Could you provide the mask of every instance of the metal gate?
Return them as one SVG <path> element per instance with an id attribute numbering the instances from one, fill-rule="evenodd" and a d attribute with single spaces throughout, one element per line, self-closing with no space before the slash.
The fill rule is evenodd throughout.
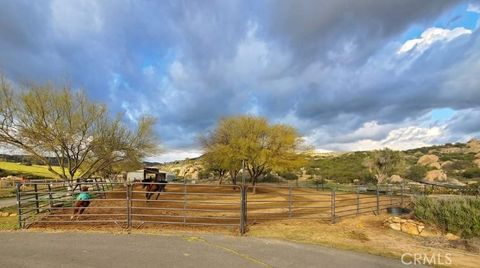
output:
<path id="1" fill-rule="evenodd" d="M 172 183 L 150 183 L 155 187 L 166 186 L 166 192 L 148 191 L 142 189 L 145 185 L 141 183 L 133 183 L 130 186 L 129 208 L 130 206 L 129 214 L 131 227 L 138 227 L 147 224 L 189 225 L 216 226 L 227 226 L 238 227 L 242 233 L 244 224 L 242 215 L 243 205 L 242 196 L 243 191 L 241 186 L 235 185 L 182 184 Z M 146 194 L 152 194 L 150 200 L 146 200 Z"/>
<path id="2" fill-rule="evenodd" d="M 254 187 L 245 185 L 188 184 L 182 183 L 120 183 L 104 181 L 90 181 L 77 183 L 55 182 L 32 182 L 21 185 L 17 183 L 17 195 L 19 228 L 26 228 L 30 226 L 87 225 L 92 228 L 111 225 L 127 229 L 158 225 L 211 226 L 220 226 L 237 228 L 241 234 L 245 233 L 248 225 L 258 222 L 295 219 L 317 220 L 334 222 L 340 218 L 369 213 L 377 214 L 391 206 L 403 206 L 409 202 L 404 199 L 409 197 L 401 186 L 378 186 L 370 187 L 362 186 L 340 189 L 321 189 L 309 187 L 300 187 L 269 185 L 258 185 Z M 87 186 L 92 198 L 89 206 L 78 219 L 71 220 L 75 207 L 76 199 L 82 186 Z M 151 195 L 147 201 L 147 195 Z"/>

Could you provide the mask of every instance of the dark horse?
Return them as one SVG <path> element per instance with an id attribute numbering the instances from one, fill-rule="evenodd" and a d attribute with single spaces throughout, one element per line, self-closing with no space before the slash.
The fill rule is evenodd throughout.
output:
<path id="1" fill-rule="evenodd" d="M 158 182 L 151 178 L 147 178 L 147 179 L 142 180 L 142 187 L 147 190 L 146 191 L 146 198 L 147 202 L 157 191 L 157 196 L 155 200 L 158 200 L 160 193 L 165 191 L 165 189 L 167 181 L 158 181 Z"/>

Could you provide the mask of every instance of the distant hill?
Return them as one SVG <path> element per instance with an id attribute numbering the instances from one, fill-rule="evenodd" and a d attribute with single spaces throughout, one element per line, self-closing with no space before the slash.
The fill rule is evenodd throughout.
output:
<path id="1" fill-rule="evenodd" d="M 403 151 L 405 159 L 406 168 L 413 166 L 422 166 L 426 171 L 425 182 L 434 183 L 441 183 L 462 185 L 474 182 L 480 180 L 480 140 L 474 139 L 466 143 L 452 143 L 412 149 Z M 298 171 L 299 180 L 308 180 L 322 178 L 326 180 L 332 180 L 343 183 L 350 183 L 355 181 L 359 181 L 364 183 L 373 182 L 374 179 L 364 164 L 365 160 L 372 153 L 368 151 L 358 151 L 356 152 L 341 152 L 315 153 L 309 156 L 309 164 Z M 158 165 L 162 169 L 175 173 L 177 176 L 195 180 L 209 178 L 209 173 L 205 171 L 202 162 L 202 156 L 197 158 L 175 161 Z M 405 177 L 405 174 L 399 174 L 393 179 L 397 181 L 399 177 Z M 311 175 L 319 172 L 321 176 Z"/>
<path id="2" fill-rule="evenodd" d="M 405 162 L 405 170 L 414 166 L 426 172 L 425 178 L 421 179 L 428 183 L 441 183 L 463 185 L 480 181 L 480 140 L 473 139 L 466 143 L 452 143 L 412 149 L 403 151 Z M 299 181 L 325 180 L 346 183 L 359 182 L 363 183 L 374 182 L 374 178 L 364 164 L 371 151 L 358 151 L 356 152 L 340 152 L 314 153 L 309 156 L 308 164 L 296 172 L 296 176 L 285 176 L 298 178 Z M 203 167 L 203 156 L 195 158 L 175 161 L 166 163 L 150 162 L 144 162 L 144 166 L 155 166 L 163 170 L 174 173 L 180 178 L 186 178 L 190 180 L 213 179 L 210 173 Z M 0 161 L 19 163 L 27 165 L 37 164 L 28 155 L 4 155 L 0 155 Z M 263 181 L 280 181 L 287 179 L 276 174 L 270 174 Z M 409 179 L 406 172 L 391 177 L 392 181 L 399 181 L 404 177 Z M 51 158 L 52 165 L 55 165 L 55 158 Z"/>

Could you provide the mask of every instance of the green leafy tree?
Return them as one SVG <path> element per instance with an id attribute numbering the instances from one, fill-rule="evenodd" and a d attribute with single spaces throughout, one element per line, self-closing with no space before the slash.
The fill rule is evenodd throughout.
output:
<path id="1" fill-rule="evenodd" d="M 8 82 L 0 77 L 0 144 L 6 145 L 29 154 L 34 160 L 47 166 L 50 172 L 65 180 L 72 180 L 77 177 L 88 177 L 92 175 L 125 166 L 138 167 L 144 157 L 158 152 L 158 142 L 153 130 L 155 119 L 148 117 L 140 118 L 136 130 L 131 130 L 123 124 L 120 116 L 112 118 L 108 115 L 107 106 L 90 101 L 82 91 L 74 92 L 69 86 L 59 90 L 50 85 L 32 85 L 23 91 L 14 91 Z M 56 159 L 56 163 L 62 168 L 58 172 L 52 168 L 52 157 Z"/>
<path id="2" fill-rule="evenodd" d="M 254 187 L 259 177 L 266 174 L 271 171 L 280 172 L 298 169 L 306 163 L 301 140 L 296 130 L 292 127 L 280 124 L 269 124 L 266 119 L 260 117 L 248 116 L 239 116 L 235 117 L 231 117 L 220 120 L 215 130 L 207 136 L 202 138 L 202 144 L 206 154 L 215 153 L 222 154 L 226 161 L 218 161 L 213 165 L 221 165 L 224 169 L 239 171 L 243 161 L 245 164 L 245 169 L 249 176 Z"/>

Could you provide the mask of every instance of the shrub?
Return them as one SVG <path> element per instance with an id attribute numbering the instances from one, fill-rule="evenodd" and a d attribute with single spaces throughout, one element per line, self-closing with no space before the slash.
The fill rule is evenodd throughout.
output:
<path id="1" fill-rule="evenodd" d="M 281 178 L 282 177 L 287 180 L 297 180 L 298 178 L 298 177 L 295 173 L 291 172 L 283 172 L 279 173 L 279 174 Z"/>
<path id="2" fill-rule="evenodd" d="M 281 179 L 277 176 L 270 173 L 267 173 L 261 180 L 261 182 L 268 183 L 278 183 L 280 180 Z"/>
<path id="3" fill-rule="evenodd" d="M 425 177 L 428 170 L 428 168 L 424 166 L 415 164 L 408 169 L 406 175 L 407 178 L 416 181 L 422 181 Z"/>
<path id="4" fill-rule="evenodd" d="M 413 205 L 413 210 L 416 217 L 423 222 L 436 226 L 444 232 L 448 232 L 456 234 L 466 238 L 477 236 L 480 236 L 480 198 L 476 197 L 461 197 L 445 198 L 419 197 L 414 200 Z"/>
<path id="5" fill-rule="evenodd" d="M 475 167 L 467 169 L 463 172 L 463 176 L 466 178 L 480 178 L 480 168 L 476 167 Z"/>

